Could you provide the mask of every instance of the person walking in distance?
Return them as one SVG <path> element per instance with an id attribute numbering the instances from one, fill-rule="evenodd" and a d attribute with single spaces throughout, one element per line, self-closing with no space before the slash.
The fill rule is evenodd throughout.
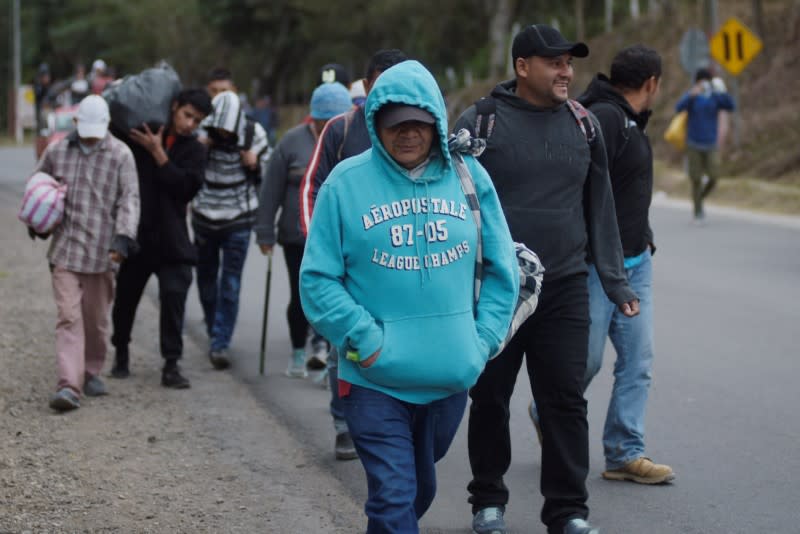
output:
<path id="1" fill-rule="evenodd" d="M 306 235 L 309 228 L 317 193 L 334 167 L 344 159 L 360 154 L 372 146 L 366 124 L 365 109 L 362 105 L 332 119 L 325 125 L 310 160 L 300 188 L 300 219 L 301 229 Z M 327 371 L 331 395 L 330 409 L 333 420 L 335 433 L 335 457 L 340 460 L 349 460 L 358 458 L 347 427 L 338 393 L 338 356 L 334 346 L 327 358 Z M 370 59 L 366 69 L 364 86 L 367 93 L 383 71 L 407 59 L 406 55 L 398 49 L 378 50 Z"/>
<path id="2" fill-rule="evenodd" d="M 718 179 L 718 116 L 721 111 L 733 111 L 735 107 L 733 100 L 727 93 L 715 89 L 712 83 L 712 74 L 707 68 L 700 68 L 695 75 L 695 83 L 689 91 L 682 96 L 675 106 L 677 112 L 684 111 L 688 112 L 687 141 L 688 172 L 692 188 L 694 222 L 703 222 L 705 218 L 703 202 L 715 187 Z"/>
<path id="3" fill-rule="evenodd" d="M 307 377 L 306 365 L 307 357 L 305 348 L 309 327 L 300 302 L 299 287 L 299 272 L 305 245 L 305 237 L 299 227 L 299 187 L 319 135 L 327 121 L 333 117 L 349 110 L 352 106 L 350 96 L 346 88 L 338 82 L 320 84 L 312 94 L 310 106 L 311 123 L 302 123 L 287 131 L 270 156 L 265 175 L 259 194 L 259 205 L 255 228 L 256 240 L 263 255 L 271 254 L 276 241 L 281 244 L 288 272 L 291 293 L 287 313 L 287 318 L 293 351 L 290 357 L 286 373 L 290 377 Z M 277 238 L 275 219 L 280 209 L 280 215 L 277 222 Z"/>
<path id="4" fill-rule="evenodd" d="M 59 412 L 79 408 L 81 393 L 88 396 L 101 396 L 107 393 L 106 386 L 99 377 L 105 361 L 108 343 L 108 314 L 114 294 L 114 269 L 136 250 L 136 233 L 139 217 L 139 191 L 134 157 L 127 146 L 108 132 L 110 118 L 108 106 L 101 96 L 89 95 L 80 102 L 75 120 L 77 128 L 64 139 L 48 147 L 34 170 L 46 173 L 67 186 L 63 219 L 54 231 L 47 257 L 51 267 L 53 289 L 58 313 L 55 338 L 58 369 L 57 391 L 50 400 L 50 407 Z"/>
<path id="5" fill-rule="evenodd" d="M 180 373 L 178 364 L 183 352 L 182 334 L 186 299 L 192 279 L 192 265 L 197 264 L 197 252 L 190 240 L 186 220 L 187 207 L 203 183 L 207 151 L 193 133 L 200 123 L 211 111 L 211 100 L 203 89 L 187 89 L 180 92 L 173 102 L 169 123 L 154 132 L 146 125 L 119 135 L 127 140 L 136 160 L 141 194 L 141 213 L 138 232 L 139 253 L 121 267 L 117 280 L 117 294 L 112 311 L 113 330 L 112 343 L 116 349 L 114 366 L 110 374 L 117 378 L 129 377 L 129 343 L 138 305 L 147 282 L 153 274 L 159 279 L 159 326 L 160 349 L 164 362 L 161 381 L 163 386 L 178 389 L 188 388 L 191 382 Z"/>
<path id="6" fill-rule="evenodd" d="M 511 462 L 509 418 L 509 402 L 524 358 L 539 414 L 542 437 L 541 490 L 545 500 L 541 515 L 549 534 L 592 534 L 598 532 L 586 520 L 588 514 L 586 480 L 589 463 L 587 411 L 583 391 L 589 332 L 588 257 L 598 270 L 605 292 L 626 317 L 638 314 L 638 299 L 626 281 L 603 139 L 596 117 L 568 98 L 568 88 L 573 76 L 572 58 L 588 56 L 588 46 L 567 41 L 557 29 L 541 24 L 527 26 L 513 38 L 512 52 L 516 78 L 497 85 L 490 95 L 465 111 L 457 121 L 455 131 L 465 128 L 477 137 L 488 137 L 487 149 L 479 159 L 493 180 L 513 238 L 538 253 L 546 272 L 536 312 L 523 324 L 501 354 L 490 362 L 470 393 L 471 403 L 468 432 L 469 459 L 473 477 L 468 486 L 473 512 L 473 530 L 478 534 L 506 534 L 504 515 L 509 493 L 502 479 Z"/>
<path id="7" fill-rule="evenodd" d="M 622 49 L 611 62 L 610 78 L 599 73 L 578 100 L 598 117 L 605 142 L 609 170 L 628 281 L 639 298 L 639 316 L 627 318 L 605 294 L 595 266 L 590 265 L 588 278 L 590 313 L 589 347 L 584 389 L 588 386 L 601 367 L 606 338 L 610 339 L 617 353 L 614 369 L 614 382 L 604 427 L 602 442 L 607 465 L 602 477 L 611 480 L 626 480 L 646 484 L 664 483 L 674 479 L 673 469 L 666 465 L 656 464 L 645 456 L 644 431 L 645 410 L 651 381 L 653 357 L 653 310 L 651 253 L 656 249 L 648 217 L 653 187 L 653 159 L 651 145 L 645 129 L 660 86 L 661 74 L 661 58 L 655 50 L 642 45 Z"/>

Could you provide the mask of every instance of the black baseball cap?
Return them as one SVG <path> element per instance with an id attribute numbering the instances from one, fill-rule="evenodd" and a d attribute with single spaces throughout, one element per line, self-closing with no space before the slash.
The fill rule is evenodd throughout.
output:
<path id="1" fill-rule="evenodd" d="M 526 27 L 515 36 L 512 45 L 512 59 L 525 58 L 532 56 L 553 57 L 568 53 L 575 57 L 583 58 L 589 56 L 589 50 L 587 44 L 580 42 L 575 43 L 566 40 L 558 30 L 548 25 L 542 24 L 535 24 Z"/>
<path id="2" fill-rule="evenodd" d="M 436 120 L 432 114 L 425 110 L 417 106 L 393 103 L 388 103 L 379 109 L 376 118 L 377 125 L 382 128 L 390 128 L 400 123 L 408 121 L 417 121 L 429 124 L 435 124 Z"/>
<path id="3" fill-rule="evenodd" d="M 320 83 L 329 83 L 336 82 L 340 83 L 346 87 L 349 87 L 350 81 L 350 77 L 347 70 L 343 65 L 335 63 L 329 63 L 320 68 Z"/>

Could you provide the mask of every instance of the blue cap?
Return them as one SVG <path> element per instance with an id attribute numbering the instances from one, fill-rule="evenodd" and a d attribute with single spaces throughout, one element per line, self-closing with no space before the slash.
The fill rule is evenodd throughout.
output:
<path id="1" fill-rule="evenodd" d="M 310 104 L 310 115 L 314 119 L 326 120 L 349 110 L 353 105 L 347 88 L 343 84 L 336 82 L 331 83 L 324 83 L 319 86 L 313 91 Z"/>

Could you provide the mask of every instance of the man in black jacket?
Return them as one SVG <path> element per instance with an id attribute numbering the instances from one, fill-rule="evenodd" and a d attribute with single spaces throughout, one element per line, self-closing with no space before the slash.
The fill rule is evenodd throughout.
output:
<path id="1" fill-rule="evenodd" d="M 468 487 L 473 510 L 473 530 L 478 534 L 505 534 L 503 515 L 509 494 L 502 479 L 511 462 L 509 418 L 509 401 L 524 357 L 539 415 L 542 438 L 541 490 L 546 500 L 540 516 L 551 534 L 593 534 L 598 532 L 585 521 L 588 515 L 586 481 L 589 463 L 588 428 L 583 387 L 589 331 L 588 273 L 587 255 L 595 262 L 606 293 L 626 317 L 638 314 L 638 302 L 625 277 L 603 139 L 595 117 L 568 101 L 568 87 L 573 77 L 572 58 L 588 56 L 586 44 L 568 42 L 555 28 L 540 24 L 529 26 L 515 36 L 511 50 L 517 79 L 499 84 L 489 98 L 493 108 L 488 117 L 474 105 L 463 113 L 454 130 L 466 128 L 474 135 L 488 133 L 487 149 L 479 159 L 491 175 L 513 237 L 538 253 L 546 270 L 537 311 L 522 326 L 501 354 L 489 362 L 472 391 L 468 435 L 469 455 L 473 478 Z"/>
<path id="2" fill-rule="evenodd" d="M 640 314 L 634 318 L 626 318 L 604 294 L 596 269 L 590 265 L 589 282 L 590 320 L 589 348 L 585 381 L 586 388 L 601 367 L 606 338 L 610 338 L 617 354 L 614 370 L 614 383 L 605 423 L 603 439 L 606 467 L 603 477 L 610 480 L 625 480 L 646 484 L 655 484 L 671 481 L 675 475 L 669 466 L 654 463 L 644 455 L 644 418 L 650 383 L 653 357 L 653 317 L 651 252 L 655 249 L 649 221 L 649 214 L 653 185 L 653 163 L 652 150 L 645 129 L 652 105 L 658 92 L 661 75 L 661 58 L 656 51 L 641 44 L 621 50 L 612 61 L 610 79 L 599 73 L 579 100 L 598 117 L 606 144 L 606 150 L 627 277 L 640 302 Z"/>
<path id="3" fill-rule="evenodd" d="M 189 381 L 181 374 L 177 363 L 183 352 L 182 331 L 186 298 L 192 279 L 192 266 L 197 260 L 196 250 L 189 238 L 186 221 L 188 204 L 202 186 L 206 157 L 205 147 L 194 137 L 193 132 L 212 109 L 209 95 L 203 89 L 187 89 L 180 93 L 173 104 L 170 122 L 154 132 L 146 125 L 122 135 L 132 149 L 136 161 L 141 198 L 141 215 L 137 236 L 140 252 L 121 267 L 117 279 L 117 292 L 112 311 L 113 330 L 112 343 L 116 349 L 112 377 L 123 378 L 129 376 L 129 342 L 137 307 L 146 284 L 152 273 L 158 277 L 160 306 L 160 349 L 165 362 L 162 374 L 162 386 L 179 389 L 191 387 Z"/>

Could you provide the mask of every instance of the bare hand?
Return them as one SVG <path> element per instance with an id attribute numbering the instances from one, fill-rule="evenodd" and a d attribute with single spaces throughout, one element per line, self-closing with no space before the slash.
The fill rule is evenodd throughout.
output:
<path id="1" fill-rule="evenodd" d="M 697 96 L 704 92 L 705 88 L 703 81 L 699 81 L 693 85 L 689 92 L 690 96 Z"/>
<path id="2" fill-rule="evenodd" d="M 359 366 L 362 368 L 368 368 L 372 366 L 378 358 L 380 354 L 381 350 L 379 349 L 368 358 L 364 360 L 359 361 Z"/>
<path id="3" fill-rule="evenodd" d="M 618 309 L 627 317 L 633 317 L 639 314 L 640 310 L 639 304 L 639 300 L 636 299 L 629 302 L 621 304 Z"/>
<path id="4" fill-rule="evenodd" d="M 163 148 L 163 138 L 164 126 L 161 126 L 156 133 L 152 132 L 147 124 L 142 124 L 143 132 L 137 129 L 130 130 L 129 134 L 132 140 L 146 149 L 153 157 L 159 165 L 163 165 L 168 158 Z"/>
<path id="5" fill-rule="evenodd" d="M 111 251 L 109 254 L 109 257 L 112 262 L 118 264 L 122 262 L 124 258 L 123 257 L 119 252 L 115 251 Z"/>
<path id="6" fill-rule="evenodd" d="M 273 250 L 274 245 L 264 244 L 259 244 L 259 247 L 263 255 L 271 255 Z"/>
<path id="7" fill-rule="evenodd" d="M 248 169 L 254 170 L 257 166 L 257 157 L 255 152 L 242 150 L 240 153 L 242 166 Z"/>

